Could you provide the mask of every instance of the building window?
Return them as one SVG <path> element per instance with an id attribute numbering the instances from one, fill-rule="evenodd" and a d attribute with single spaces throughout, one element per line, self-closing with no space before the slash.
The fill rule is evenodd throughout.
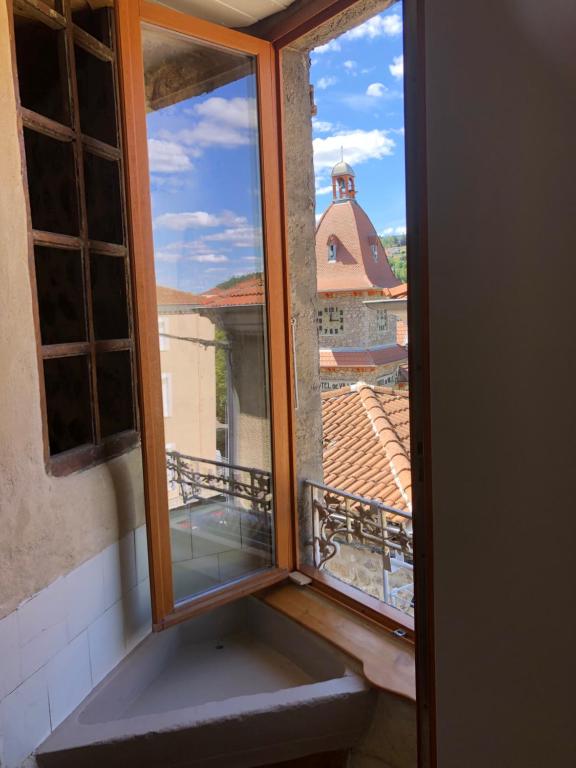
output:
<path id="1" fill-rule="evenodd" d="M 46 452 L 51 472 L 62 475 L 119 452 L 137 443 L 137 417 L 135 396 L 129 253 L 126 232 L 122 147 L 116 79 L 114 12 L 108 7 L 92 11 L 88 5 L 78 14 L 79 3 L 63 0 L 60 13 L 43 4 L 23 1 L 14 4 L 14 37 L 33 249 L 31 264 L 36 300 L 47 443 Z"/>
<path id="2" fill-rule="evenodd" d="M 378 254 L 378 250 L 377 245 L 373 243 L 372 245 L 371 243 L 371 249 L 372 257 L 374 262 L 378 262 L 379 257 Z"/>
<path id="3" fill-rule="evenodd" d="M 394 385 L 397 381 L 397 370 L 392 372 L 378 378 L 377 381 L 378 386 L 389 386 Z"/>
<path id="4" fill-rule="evenodd" d="M 172 416 L 172 374 L 163 372 L 161 375 L 162 387 L 162 398 L 163 414 L 164 418 Z"/>
<path id="5" fill-rule="evenodd" d="M 167 317 L 159 316 L 158 319 L 159 347 L 160 351 L 167 351 L 170 349 L 169 328 L 169 320 Z"/>
<path id="6" fill-rule="evenodd" d="M 377 309 L 376 314 L 377 330 L 380 332 L 384 332 L 388 331 L 389 327 L 388 313 L 387 310 L 381 309 Z"/>
<path id="7" fill-rule="evenodd" d="M 336 260 L 337 248 L 336 242 L 332 242 L 328 244 L 328 262 L 335 262 Z"/>

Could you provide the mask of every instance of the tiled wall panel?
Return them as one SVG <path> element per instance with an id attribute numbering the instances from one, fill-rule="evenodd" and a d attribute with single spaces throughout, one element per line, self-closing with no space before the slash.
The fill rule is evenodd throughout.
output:
<path id="1" fill-rule="evenodd" d="M 20 605 L 17 610 L 0 621 L 0 767 L 18 768 L 33 751 L 81 702 L 90 692 L 151 630 L 150 594 L 145 526 L 129 534 Z"/>

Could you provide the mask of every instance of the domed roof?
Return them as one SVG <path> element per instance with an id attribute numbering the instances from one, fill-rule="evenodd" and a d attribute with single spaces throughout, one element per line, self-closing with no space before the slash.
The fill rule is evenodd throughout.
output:
<path id="1" fill-rule="evenodd" d="M 348 175 L 354 177 L 355 173 L 351 166 L 343 160 L 341 160 L 333 167 L 331 175 L 334 176 L 344 175 Z"/>
<path id="2" fill-rule="evenodd" d="M 317 286 L 318 291 L 336 291 L 365 290 L 373 288 L 389 288 L 401 284 L 390 268 L 384 248 L 368 215 L 355 200 L 340 200 L 330 205 L 320 220 L 316 232 Z M 334 243 L 336 247 L 335 259 L 329 259 L 328 248 L 329 243 Z"/>

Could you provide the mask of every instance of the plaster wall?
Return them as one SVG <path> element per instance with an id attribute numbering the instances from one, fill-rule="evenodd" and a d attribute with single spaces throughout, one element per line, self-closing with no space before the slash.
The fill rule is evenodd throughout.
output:
<path id="1" fill-rule="evenodd" d="M 428 206 L 429 221 L 432 456 L 438 763 L 441 768 L 574 766 L 575 752 L 573 712 L 576 681 L 573 544 L 576 539 L 574 476 L 576 413 L 576 349 L 574 287 L 576 280 L 576 224 L 574 212 L 576 93 L 574 86 L 576 5 L 562 0 L 497 0 L 472 8 L 459 0 L 425 0 Z M 552 354 L 555 361 L 554 387 L 535 389 L 534 374 Z M 534 312 L 534 290 L 554 284 L 554 312 Z M 555 531 L 548 564 L 538 556 L 548 531 Z"/>
<path id="2" fill-rule="evenodd" d="M 29 248 L 21 150 L 19 143 L 6 2 L 0 2 L 0 195 L 0 304 L 2 315 L 0 326 L 0 520 L 0 617 L 5 616 L 24 599 L 100 551 L 144 521 L 141 457 L 138 448 L 108 463 L 62 478 L 47 475 L 44 462 L 38 367 L 32 305 L 32 291 L 28 266 Z"/>
<path id="3" fill-rule="evenodd" d="M 216 397 L 215 374 L 215 349 L 191 342 L 166 337 L 161 355 L 162 372 L 170 375 L 170 415 L 164 414 L 165 442 L 174 446 L 174 450 L 187 454 L 212 459 L 216 458 Z M 213 341 L 215 328 L 213 321 L 193 312 L 158 313 L 163 318 L 168 335 Z"/>

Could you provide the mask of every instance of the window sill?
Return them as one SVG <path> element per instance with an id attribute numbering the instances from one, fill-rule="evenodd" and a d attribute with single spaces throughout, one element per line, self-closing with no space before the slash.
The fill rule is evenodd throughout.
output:
<path id="1" fill-rule="evenodd" d="M 405 640 L 395 638 L 386 630 L 348 608 L 323 595 L 319 594 L 309 587 L 301 587 L 285 583 L 265 590 L 258 595 L 264 602 L 320 636 L 361 663 L 363 667 L 363 674 L 370 684 L 379 689 L 387 691 L 414 702 L 416 698 L 415 665 L 414 646 Z"/>

